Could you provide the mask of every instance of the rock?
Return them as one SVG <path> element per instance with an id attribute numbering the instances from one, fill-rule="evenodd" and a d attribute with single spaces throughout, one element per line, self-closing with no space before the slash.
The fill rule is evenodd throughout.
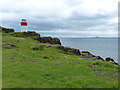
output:
<path id="1" fill-rule="evenodd" d="M 114 62 L 114 60 L 112 58 L 108 57 L 104 60 L 110 62 Z"/>
<path id="2" fill-rule="evenodd" d="M 96 60 L 100 60 L 104 61 L 104 59 L 102 57 L 98 56 L 96 56 L 87 51 L 81 51 L 82 58 L 83 57 L 88 57 L 94 60 L 91 61 Z"/>
<path id="3" fill-rule="evenodd" d="M 27 37 L 31 37 L 35 40 L 39 41 L 40 43 L 44 43 L 57 44 L 61 45 L 61 43 L 59 39 L 58 38 L 46 37 L 41 37 L 40 34 L 37 33 L 33 31 L 30 31 L 26 32 L 15 32 L 10 34 L 16 37 L 22 37 L 26 38 Z"/>
<path id="4" fill-rule="evenodd" d="M 94 67 L 94 65 L 86 65 L 89 67 Z"/>
<path id="5" fill-rule="evenodd" d="M 40 38 L 40 34 L 39 34 L 34 31 L 30 31 L 26 32 L 23 32 L 23 35 L 26 37 L 35 36 L 39 36 Z"/>
<path id="6" fill-rule="evenodd" d="M 99 56 L 95 56 L 95 59 L 99 60 L 103 60 L 104 62 L 104 59 L 103 58 Z"/>
<path id="7" fill-rule="evenodd" d="M 10 49 L 12 49 L 16 47 L 14 44 L 10 43 L 8 44 L 7 45 L 6 43 L 5 48 Z"/>
<path id="8" fill-rule="evenodd" d="M 38 37 L 40 38 L 36 38 L 34 39 L 42 43 L 48 43 L 53 44 L 57 44 L 61 45 L 61 43 L 59 39 L 57 38 L 45 37 Z"/>
<path id="9" fill-rule="evenodd" d="M 76 49 L 67 47 L 62 46 L 58 46 L 56 47 L 68 53 L 72 52 L 73 53 L 77 55 L 81 55 L 80 51 L 78 50 L 80 49 Z"/>
<path id="10" fill-rule="evenodd" d="M 25 37 L 23 38 L 30 37 L 34 37 L 32 38 L 40 37 L 40 34 L 39 34 L 34 31 L 30 31 L 26 32 L 15 32 L 10 35 L 12 35 L 16 37 Z"/>
<path id="11" fill-rule="evenodd" d="M 81 54 L 84 55 L 90 55 L 91 53 L 87 51 L 81 51 Z"/>
<path id="12" fill-rule="evenodd" d="M 39 48 L 46 48 L 46 46 L 44 45 L 40 45 Z"/>
<path id="13" fill-rule="evenodd" d="M 112 63 L 117 65 L 119 64 L 115 62 L 113 58 L 109 57 L 108 56 L 105 60 L 105 61 L 109 62 L 113 62 Z"/>
<path id="14" fill-rule="evenodd" d="M 114 62 L 113 64 L 120 65 L 118 63 Z"/>
<path id="15" fill-rule="evenodd" d="M 84 56 L 95 57 L 96 57 L 96 56 L 87 51 L 81 51 L 81 55 Z"/>
<path id="16" fill-rule="evenodd" d="M 16 40 L 16 42 L 21 42 L 18 40 Z"/>
<path id="17" fill-rule="evenodd" d="M 57 47 L 61 45 L 58 44 L 53 45 L 47 46 L 50 47 Z"/>

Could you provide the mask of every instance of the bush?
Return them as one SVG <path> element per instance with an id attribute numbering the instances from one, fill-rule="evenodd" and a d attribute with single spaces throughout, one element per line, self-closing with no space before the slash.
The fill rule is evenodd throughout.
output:
<path id="1" fill-rule="evenodd" d="M 100 65 L 100 62 L 94 62 L 93 65 Z"/>
<path id="2" fill-rule="evenodd" d="M 43 50 L 43 48 L 39 47 L 33 47 L 32 50 L 38 51 L 39 50 Z"/>

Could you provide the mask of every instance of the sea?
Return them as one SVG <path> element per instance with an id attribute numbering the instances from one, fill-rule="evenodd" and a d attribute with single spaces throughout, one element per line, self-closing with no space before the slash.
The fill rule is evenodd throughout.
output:
<path id="1" fill-rule="evenodd" d="M 106 57 L 110 57 L 114 59 L 116 63 L 117 62 L 118 64 L 118 41 L 117 37 L 115 40 L 114 38 L 112 39 L 95 38 L 60 38 L 61 42 L 63 46 L 75 48 L 80 50 L 81 51 L 88 51 L 92 53 L 93 55 L 100 56 L 105 59 Z"/>

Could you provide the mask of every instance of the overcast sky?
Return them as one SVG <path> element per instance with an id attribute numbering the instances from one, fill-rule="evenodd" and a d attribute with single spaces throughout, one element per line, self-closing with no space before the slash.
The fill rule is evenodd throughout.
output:
<path id="1" fill-rule="evenodd" d="M 35 30 L 35 31 L 40 33 L 43 36 L 63 37 L 93 37 L 97 36 L 108 37 L 117 37 L 118 33 L 118 0 L 1 0 L 0 3 L 1 9 L 3 10 L 0 10 L 0 16 L 2 16 L 2 21 L 0 24 L 0 26 L 2 26 L 15 29 L 15 31 L 20 31 L 20 22 L 22 18 L 23 18 L 27 19 L 28 23 L 28 30 Z"/>

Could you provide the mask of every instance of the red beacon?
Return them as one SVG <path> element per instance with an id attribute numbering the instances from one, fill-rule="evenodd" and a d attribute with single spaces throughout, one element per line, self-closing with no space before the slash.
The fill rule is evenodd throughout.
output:
<path id="1" fill-rule="evenodd" d="M 26 19 L 22 19 L 21 24 L 21 32 L 27 32 L 27 25 L 28 25 L 26 21 Z"/>

